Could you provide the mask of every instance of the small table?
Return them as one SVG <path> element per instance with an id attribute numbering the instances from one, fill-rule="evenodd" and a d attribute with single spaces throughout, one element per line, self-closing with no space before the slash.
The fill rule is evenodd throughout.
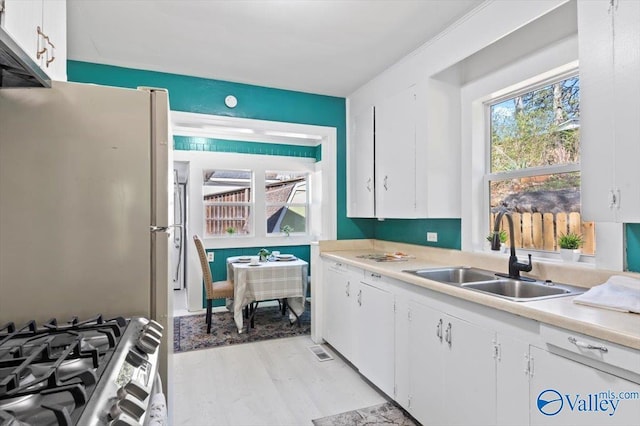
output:
<path id="1" fill-rule="evenodd" d="M 308 262 L 299 259 L 284 261 L 279 260 L 260 262 L 258 266 L 253 266 L 248 263 L 239 263 L 239 257 L 228 257 L 227 262 L 227 279 L 234 283 L 234 295 L 233 306 L 234 320 L 240 333 L 242 333 L 243 325 L 243 308 L 254 302 L 277 299 L 285 299 L 290 309 L 290 320 L 296 320 L 304 312 L 306 295 L 308 283 Z"/>

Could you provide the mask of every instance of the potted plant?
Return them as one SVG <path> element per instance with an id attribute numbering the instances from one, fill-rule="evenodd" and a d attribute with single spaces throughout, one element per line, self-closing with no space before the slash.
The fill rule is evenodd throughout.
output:
<path id="1" fill-rule="evenodd" d="M 580 248 L 584 241 L 582 235 L 580 234 L 570 232 L 565 234 L 561 234 L 558 239 L 558 244 L 560 248 L 560 254 L 562 259 L 566 261 L 578 261 L 580 257 L 581 252 Z"/>
<path id="2" fill-rule="evenodd" d="M 231 227 L 227 227 L 225 230 L 225 231 L 228 235 L 232 235 L 236 232 L 235 228 Z"/>
<path id="3" fill-rule="evenodd" d="M 267 259 L 270 255 L 271 254 L 270 251 L 264 248 L 258 252 L 259 258 L 260 256 L 260 261 L 266 261 Z"/>
<path id="4" fill-rule="evenodd" d="M 499 233 L 499 238 L 501 245 L 501 251 L 505 252 L 506 246 L 505 244 L 508 236 L 505 230 L 500 230 Z M 493 238 L 493 232 L 486 237 L 486 239 L 489 243 L 489 247 L 490 249 L 491 245 Z"/>
<path id="5" fill-rule="evenodd" d="M 294 230 L 291 226 L 287 225 L 286 225 L 281 228 L 281 232 L 285 233 L 287 237 L 289 237 L 291 232 L 295 231 Z"/>

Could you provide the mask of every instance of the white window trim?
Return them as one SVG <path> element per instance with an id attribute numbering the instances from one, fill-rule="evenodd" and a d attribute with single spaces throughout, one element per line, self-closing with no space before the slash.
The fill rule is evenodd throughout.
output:
<path id="1" fill-rule="evenodd" d="M 488 160 L 486 138 L 486 122 L 488 118 L 485 111 L 486 103 L 522 88 L 553 79 L 560 75 L 572 73 L 578 67 L 577 54 L 577 36 L 572 36 L 536 53 L 530 55 L 466 85 L 461 89 L 462 179 L 461 195 L 462 211 L 462 251 L 484 251 L 486 231 L 486 225 L 489 221 L 488 191 L 485 187 L 485 175 Z M 620 270 L 623 262 L 621 249 L 608 250 L 622 241 L 623 229 L 622 225 L 597 222 L 596 227 L 596 238 L 598 242 L 598 248 L 595 259 L 595 267 Z M 605 229 L 610 233 L 605 240 L 598 238 Z M 534 257 L 543 258 L 542 252 L 532 252 Z M 525 255 L 524 251 L 519 250 L 518 255 Z"/>

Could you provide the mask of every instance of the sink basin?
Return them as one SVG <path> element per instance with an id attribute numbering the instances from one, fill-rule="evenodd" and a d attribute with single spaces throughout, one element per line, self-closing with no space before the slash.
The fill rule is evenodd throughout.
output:
<path id="1" fill-rule="evenodd" d="M 475 268 L 459 266 L 461 267 L 431 268 L 427 269 L 409 270 L 403 271 L 428 279 L 445 283 L 461 285 L 459 284 L 487 281 L 492 280 L 496 280 L 497 278 L 493 272 Z"/>
<path id="2" fill-rule="evenodd" d="M 462 284 L 463 288 L 479 291 L 508 299 L 514 301 L 528 301 L 580 294 L 586 290 L 580 288 L 561 284 L 534 282 L 528 282 L 512 279 L 498 279 L 493 281 Z"/>
<path id="3" fill-rule="evenodd" d="M 532 280 L 528 281 L 502 277 L 491 271 L 472 267 L 457 266 L 453 267 L 429 268 L 403 271 L 423 278 L 472 290 L 518 302 L 532 301 L 580 294 L 586 292 L 583 288 L 562 284 Z"/>

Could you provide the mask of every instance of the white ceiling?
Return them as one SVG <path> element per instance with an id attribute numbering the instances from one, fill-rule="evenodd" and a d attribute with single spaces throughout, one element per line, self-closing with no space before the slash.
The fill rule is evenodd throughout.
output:
<path id="1" fill-rule="evenodd" d="M 68 59 L 203 77 L 313 93 L 345 97 L 404 56 L 414 50 L 481 3 L 480 0 L 91 0 L 68 0 Z"/>

